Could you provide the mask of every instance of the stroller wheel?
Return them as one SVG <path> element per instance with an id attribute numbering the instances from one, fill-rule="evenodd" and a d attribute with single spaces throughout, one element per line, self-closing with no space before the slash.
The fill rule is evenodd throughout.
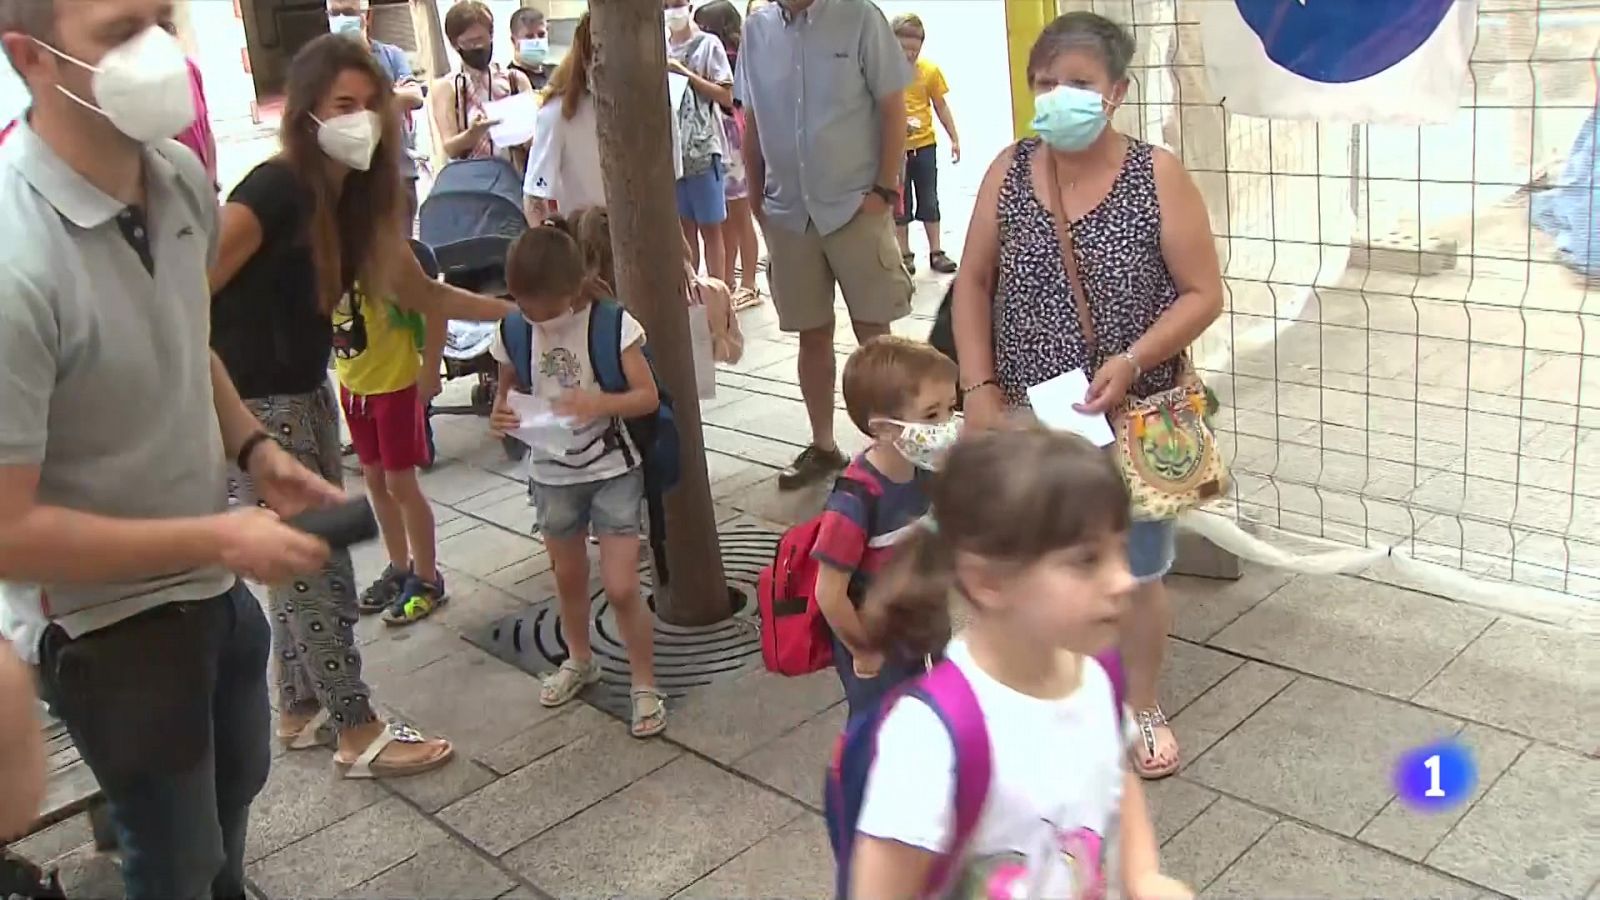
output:
<path id="1" fill-rule="evenodd" d="M 492 405 L 492 386 L 480 381 L 472 386 L 470 398 L 471 405 L 477 410 L 486 410 Z"/>
<path id="2" fill-rule="evenodd" d="M 521 461 L 526 455 L 528 450 L 527 446 L 514 438 L 507 436 L 502 438 L 502 445 L 508 459 L 515 461 Z"/>

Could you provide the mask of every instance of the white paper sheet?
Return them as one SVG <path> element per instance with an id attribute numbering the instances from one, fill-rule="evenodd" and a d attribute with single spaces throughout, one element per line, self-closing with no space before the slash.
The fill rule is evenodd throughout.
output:
<path id="1" fill-rule="evenodd" d="M 524 145 L 533 137 L 537 115 L 540 105 L 536 92 L 524 92 L 484 103 L 483 110 L 486 117 L 498 123 L 490 127 L 490 137 L 496 149 Z"/>
<path id="2" fill-rule="evenodd" d="M 509 432 L 510 436 L 532 448 L 555 452 L 564 450 L 572 434 L 573 424 L 571 420 L 555 414 L 548 401 L 513 390 L 507 398 L 507 403 L 520 417 L 519 427 Z"/>
<path id="3" fill-rule="evenodd" d="M 1102 447 L 1114 442 L 1114 435 L 1105 416 L 1080 413 L 1073 405 L 1083 402 L 1090 384 L 1082 369 L 1067 372 L 1027 389 L 1029 401 L 1037 418 L 1048 428 L 1075 433 Z"/>
<path id="4" fill-rule="evenodd" d="M 669 72 L 667 76 L 670 108 L 675 119 L 682 101 L 689 87 L 689 80 L 685 75 Z"/>

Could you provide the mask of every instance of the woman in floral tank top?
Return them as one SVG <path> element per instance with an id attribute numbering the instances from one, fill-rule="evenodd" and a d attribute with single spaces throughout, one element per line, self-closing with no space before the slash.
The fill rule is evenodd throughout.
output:
<path id="1" fill-rule="evenodd" d="M 435 80 L 430 90 L 430 108 L 435 134 L 449 160 L 485 158 L 498 155 L 523 166 L 526 157 L 513 153 L 510 148 L 497 151 L 489 134 L 492 122 L 483 110 L 486 103 L 533 89 L 525 74 L 515 69 L 504 69 L 493 62 L 493 17 L 488 7 L 478 0 L 462 0 L 450 8 L 444 19 L 445 36 L 461 60 L 460 70 Z"/>
<path id="2" fill-rule="evenodd" d="M 954 294 L 953 317 L 967 427 L 989 428 L 1012 409 L 1027 407 L 1027 389 L 1066 372 L 1082 368 L 1092 381 L 1081 412 L 1107 414 L 1130 396 L 1146 396 L 1175 386 L 1179 355 L 1221 314 L 1223 299 L 1219 265 L 1204 199 L 1176 156 L 1118 133 L 1106 120 L 1126 96 L 1134 40 L 1121 26 L 1092 13 L 1073 12 L 1059 17 L 1042 32 L 1030 54 L 1028 72 L 1036 103 L 1035 129 L 1040 135 L 1005 149 L 989 168 L 977 198 Z M 1123 625 L 1122 647 L 1129 674 L 1128 689 L 1141 737 L 1130 750 L 1130 763 L 1143 778 L 1160 778 L 1177 771 L 1180 761 L 1177 743 L 1156 700 L 1170 611 L 1162 582 L 1175 557 L 1173 521 L 1135 522 L 1128 535 L 1128 565 L 1139 583 Z M 1065 214 L 1094 329 L 1092 347 L 1083 334 L 1052 210 Z"/>

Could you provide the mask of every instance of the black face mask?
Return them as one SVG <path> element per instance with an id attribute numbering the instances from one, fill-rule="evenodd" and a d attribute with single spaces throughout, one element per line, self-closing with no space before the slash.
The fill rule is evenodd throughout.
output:
<path id="1" fill-rule="evenodd" d="M 457 48 L 458 54 L 466 67 L 478 70 L 488 70 L 492 56 L 492 49 L 487 47 L 469 49 Z"/>

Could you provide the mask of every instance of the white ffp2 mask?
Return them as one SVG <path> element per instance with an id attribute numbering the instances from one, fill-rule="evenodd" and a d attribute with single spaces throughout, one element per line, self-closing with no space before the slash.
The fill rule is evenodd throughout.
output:
<path id="1" fill-rule="evenodd" d="M 92 73 L 93 102 L 57 85 L 63 94 L 106 118 L 114 127 L 141 144 L 174 137 L 195 121 L 196 112 L 186 58 L 176 39 L 159 27 L 153 25 L 136 36 L 107 52 L 97 65 L 90 65 L 44 43 L 38 44 L 60 58 Z"/>
<path id="2" fill-rule="evenodd" d="M 375 111 L 361 110 L 331 118 L 324 122 L 313 118 L 319 125 L 317 136 L 319 147 L 331 158 L 355 171 L 365 171 L 369 169 L 377 146 L 381 138 L 381 119 Z"/>

